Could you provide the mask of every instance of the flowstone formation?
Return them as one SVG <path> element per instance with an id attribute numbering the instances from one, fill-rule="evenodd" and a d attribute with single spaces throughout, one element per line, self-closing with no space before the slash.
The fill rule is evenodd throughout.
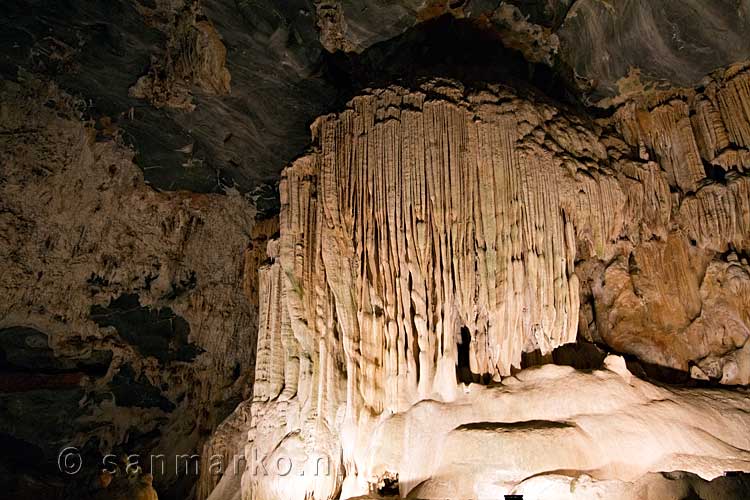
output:
<path id="1" fill-rule="evenodd" d="M 750 275 L 746 254 L 750 233 L 750 201 L 746 176 L 750 111 L 749 75 L 739 66 L 714 75 L 709 85 L 699 91 L 663 93 L 626 104 L 609 118 L 591 121 L 527 93 L 496 85 L 470 90 L 453 81 L 431 80 L 412 90 L 395 86 L 367 92 L 351 101 L 343 112 L 319 118 L 313 125 L 314 150 L 285 169 L 281 183 L 280 237 L 267 245 L 271 263 L 260 270 L 260 310 L 256 375 L 246 455 L 248 462 L 291 460 L 294 476 L 245 470 L 240 491 L 247 498 L 347 498 L 374 492 L 396 492 L 416 498 L 494 498 L 516 490 L 531 498 L 546 487 L 574 488 L 577 480 L 590 497 L 603 490 L 622 498 L 640 498 L 634 485 L 673 493 L 696 487 L 725 488 L 708 482 L 728 471 L 750 471 L 748 401 L 743 389 L 665 389 L 634 378 L 621 357 L 609 356 L 599 370 L 582 374 L 569 367 L 548 366 L 521 371 L 524 352 L 547 358 L 556 347 L 579 340 L 592 341 L 643 361 L 728 385 L 747 385 L 750 374 L 747 304 Z M 211 498 L 230 498 L 239 482 L 227 476 Z M 659 474 L 685 470 L 682 479 Z"/>
<path id="2" fill-rule="evenodd" d="M 201 472 L 139 474 L 99 491 L 109 498 L 159 495 L 162 499 L 321 498 L 406 495 L 421 498 L 499 498 L 511 490 L 528 498 L 750 498 L 746 477 L 724 472 L 747 470 L 747 387 L 750 382 L 750 176 L 750 53 L 750 0 L 92 0 L 8 0 L 0 10 L 0 176 L 0 488 L 6 498 L 83 498 L 99 478 L 97 465 L 104 452 L 198 456 Z M 58 470 L 55 454 L 65 445 L 80 447 L 86 468 L 72 478 Z M 259 476 L 253 468 L 261 458 L 275 473 Z M 245 477 L 233 467 L 238 454 L 247 457 Z"/>

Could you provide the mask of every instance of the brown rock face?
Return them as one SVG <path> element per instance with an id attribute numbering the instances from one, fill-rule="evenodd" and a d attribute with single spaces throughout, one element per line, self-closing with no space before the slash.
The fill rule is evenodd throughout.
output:
<path id="1" fill-rule="evenodd" d="M 104 0 L 100 1 L 10 0 L 0 7 L 0 154 L 0 489 L 9 498 L 79 498 L 101 479 L 99 497 L 118 498 L 305 499 L 398 495 L 426 499 L 502 497 L 509 492 L 533 498 L 750 498 L 750 493 L 729 494 L 730 471 L 750 472 L 750 183 L 750 64 L 750 4 L 748 0 Z M 201 471 L 99 476 L 97 459 L 107 452 L 201 457 Z M 64 446 L 80 447 L 85 465 L 80 477 L 60 476 L 55 454 Z M 257 475 L 259 457 L 277 473 Z M 242 475 L 235 463 L 241 455 L 248 464 Z M 279 218 L 255 220 L 279 208 Z"/>
<path id="2" fill-rule="evenodd" d="M 202 16 L 197 2 L 188 5 L 174 16 L 173 26 L 166 27 L 169 38 L 168 45 L 162 59 L 153 63 L 147 75 L 141 76 L 128 93 L 133 97 L 147 99 L 155 108 L 168 107 L 192 111 L 194 107 L 190 90 L 193 84 L 208 94 L 225 95 L 230 93 L 231 76 L 226 66 L 226 48 L 212 23 Z"/>
<path id="3" fill-rule="evenodd" d="M 111 475 L 106 472 L 102 472 L 101 479 L 101 488 L 91 500 L 158 500 L 158 496 L 152 485 L 153 478 L 151 474 L 144 473 L 139 468 L 126 474 L 123 470 L 118 474 Z"/>
<path id="4" fill-rule="evenodd" d="M 727 384 L 746 384 L 750 382 L 745 346 L 749 337 L 746 299 L 749 274 L 746 256 L 750 226 L 750 185 L 744 173 L 748 166 L 747 146 L 742 136 L 750 125 L 748 82 L 750 78 L 739 66 L 717 73 L 702 92 L 690 92 L 679 97 L 661 95 L 652 102 L 633 102 L 620 108 L 615 116 L 617 126 L 630 146 L 644 159 L 654 155 L 672 192 L 671 215 L 664 220 L 668 236 L 637 245 L 628 255 L 621 255 L 608 267 L 594 291 L 599 336 L 619 351 L 631 353 L 648 362 L 684 371 L 696 365 L 693 374 L 701 377 L 708 376 Z"/>
<path id="5" fill-rule="evenodd" d="M 91 439 L 100 453 L 107 453 L 128 443 L 127 453 L 194 453 L 200 443 L 247 393 L 253 370 L 257 311 L 256 264 L 265 246 L 266 230 L 273 234 L 273 224 L 255 225 L 253 207 L 240 194 L 205 195 L 183 192 L 159 193 L 144 183 L 140 170 L 132 163 L 132 152 L 112 139 L 97 140 L 93 129 L 79 120 L 75 100 L 52 87 L 31 79 L 20 84 L 2 82 L 0 114 L 0 147 L 3 156 L 0 185 L 0 343 L 4 353 L 0 368 L 0 398 L 10 411 L 0 419 L 1 432 L 9 432 L 52 455 L 63 445 L 81 446 Z M 39 398 L 55 397 L 54 412 L 33 406 Z M 157 476 L 153 483 L 163 492 L 172 478 Z M 29 371 L 42 373 L 36 376 L 22 375 Z"/>

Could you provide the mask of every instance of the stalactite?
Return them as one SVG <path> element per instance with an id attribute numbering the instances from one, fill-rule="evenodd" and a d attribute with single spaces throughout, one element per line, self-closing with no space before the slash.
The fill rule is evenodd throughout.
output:
<path id="1" fill-rule="evenodd" d="M 739 124 L 728 125 L 715 95 L 731 91 L 740 104 L 741 87 L 721 87 L 717 92 L 662 99 L 650 110 L 635 102 L 623 105 L 610 119 L 588 124 L 573 114 L 496 85 L 470 91 L 451 81 L 433 80 L 412 91 L 396 86 L 364 92 L 339 113 L 322 116 L 312 125 L 313 149 L 284 170 L 281 183 L 280 238 L 268 246 L 272 263 L 261 271 L 261 321 L 250 446 L 263 450 L 305 450 L 306 457 L 326 457 L 334 466 L 334 477 L 295 481 L 247 477 L 250 498 L 328 498 L 365 491 L 374 478 L 371 458 L 393 453 L 375 444 L 380 438 L 402 442 L 387 429 L 381 437 L 371 435 L 378 422 L 410 413 L 412 421 L 425 423 L 431 405 L 457 406 L 466 399 L 456 373 L 475 382 L 501 381 L 520 367 L 522 353 L 536 351 L 544 357 L 557 347 L 576 340 L 582 294 L 594 296 L 588 311 L 600 338 L 642 358 L 680 369 L 706 370 L 727 383 L 741 383 L 748 365 L 739 336 L 731 344 L 706 330 L 720 324 L 700 315 L 707 299 L 705 275 L 722 276 L 723 271 L 716 252 L 747 248 L 750 231 L 750 195 L 746 181 L 734 171 L 716 180 L 703 164 L 733 163 L 726 155 L 733 151 L 741 157 Z M 415 464 L 400 464 L 399 488 L 407 492 L 439 466 L 432 456 L 414 455 Z M 682 335 L 701 339 L 702 351 L 687 349 L 668 353 L 664 337 L 677 334 L 670 345 L 683 346 Z M 741 301 L 710 306 L 733 321 L 741 321 Z M 653 316 L 678 308 L 681 315 L 654 320 Z M 409 426 L 409 437 L 420 442 L 421 431 Z M 676 287 L 684 291 L 676 300 L 666 299 Z M 602 276 L 588 274 L 593 269 L 605 270 Z M 580 261 L 600 264 L 577 268 Z M 613 371 L 631 376 L 624 367 Z"/>

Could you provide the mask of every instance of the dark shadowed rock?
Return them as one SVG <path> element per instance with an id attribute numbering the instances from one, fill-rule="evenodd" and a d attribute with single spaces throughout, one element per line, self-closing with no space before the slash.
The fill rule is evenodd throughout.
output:
<path id="1" fill-rule="evenodd" d="M 750 58 L 750 29 L 750 0 L 666 0 L 655 2 L 647 0 L 622 0 L 618 1 L 578 0 L 571 9 L 558 33 L 561 40 L 561 57 L 575 72 L 576 77 L 590 90 L 590 98 L 596 101 L 617 95 L 621 90 L 621 81 L 636 71 L 642 82 L 655 82 L 663 86 L 678 86 L 693 87 L 712 70 Z"/>

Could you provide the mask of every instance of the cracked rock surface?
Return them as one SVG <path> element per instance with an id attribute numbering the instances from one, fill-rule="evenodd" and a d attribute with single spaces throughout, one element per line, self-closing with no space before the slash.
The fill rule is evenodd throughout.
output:
<path id="1" fill-rule="evenodd" d="M 358 57 L 372 49 L 408 52 L 415 39 L 401 35 L 420 33 L 420 25 L 446 16 L 464 21 L 532 62 L 549 66 L 569 90 L 567 99 L 606 106 L 632 91 L 673 86 L 691 88 L 712 70 L 750 58 L 750 43 L 745 35 L 750 17 L 750 0 L 701 1 L 593 0 L 418 0 L 289 0 L 282 2 L 267 0 L 101 0 L 69 5 L 53 0 L 10 0 L 1 7 L 0 71 L 5 79 L 16 79 L 19 67 L 55 80 L 65 91 L 87 100 L 89 114 L 123 129 L 147 181 L 158 188 L 220 193 L 233 186 L 245 193 L 275 182 L 283 166 L 302 152 L 309 142 L 308 126 L 317 116 L 330 111 L 332 103 L 343 104 L 354 95 L 342 84 L 358 71 Z M 433 39 L 456 42 L 460 35 L 449 23 Z M 388 64 L 370 67 L 367 78 L 376 78 Z M 342 67 L 336 62 L 343 56 L 353 59 Z M 267 203 L 274 204 L 272 197 L 256 192 Z M 481 47 L 463 51 L 464 58 Z M 419 53 L 410 62 L 419 63 Z"/>

